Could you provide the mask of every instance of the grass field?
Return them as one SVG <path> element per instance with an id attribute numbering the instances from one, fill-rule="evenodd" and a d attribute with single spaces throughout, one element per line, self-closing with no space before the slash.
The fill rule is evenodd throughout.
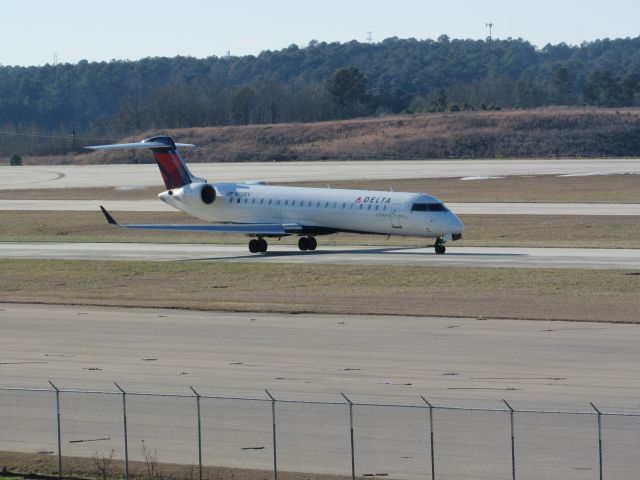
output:
<path id="1" fill-rule="evenodd" d="M 106 480 L 125 479 L 124 462 L 115 456 L 110 460 L 96 454 L 94 458 L 63 456 L 64 478 Z M 142 480 L 196 480 L 198 476 L 198 468 L 194 465 L 181 465 L 162 462 L 162 458 L 157 458 L 158 462 L 148 463 L 129 460 L 129 469 L 130 477 Z M 53 454 L 44 454 L 0 451 L 0 466 L 5 466 L 9 472 L 33 473 L 57 478 L 57 457 Z M 203 478 L 210 480 L 271 480 L 273 476 L 273 471 L 210 466 L 203 466 Z M 279 471 L 278 476 L 283 480 L 348 480 L 351 476 L 328 475 Z M 0 473 L 0 480 L 23 480 L 21 476 L 11 476 L 3 477 Z M 151 475 L 148 467 L 152 465 L 155 471 Z"/>
<path id="2" fill-rule="evenodd" d="M 484 246 L 575 247 L 640 248 L 640 222 L 637 217 L 613 216 L 468 215 L 461 217 L 466 226 L 463 240 L 452 244 L 458 246 Z M 100 212 L 74 212 L 0 211 L 0 241 L 109 242 L 221 243 L 247 243 L 247 237 L 240 235 L 227 235 L 186 232 L 154 232 L 119 229 L 109 226 Z M 390 237 L 375 235 L 337 234 L 318 238 L 320 245 L 349 245 L 422 246 L 432 244 L 430 240 L 411 237 Z M 202 223 L 180 212 L 117 212 L 113 214 L 120 223 Z M 279 243 L 295 245 L 298 237 L 285 237 Z"/>
<path id="3" fill-rule="evenodd" d="M 638 136 L 640 113 L 639 108 L 545 107 L 544 108 L 495 111 L 477 111 L 392 115 L 318 122 L 241 125 L 172 129 L 162 131 L 179 141 L 198 145 L 190 154 L 192 161 L 235 161 L 333 159 L 340 160 L 370 158 L 390 159 L 491 158 L 634 157 L 640 151 Z M 107 152 L 40 157 L 25 157 L 26 164 L 67 163 L 121 163 L 141 160 L 145 154 Z M 12 151 L 30 152 L 34 139 L 16 139 L 20 143 Z M 157 134 L 156 129 L 119 140 L 124 142 L 140 140 Z M 50 150 L 52 141 L 51 137 L 47 141 L 49 148 L 39 148 L 40 152 Z"/>
<path id="4" fill-rule="evenodd" d="M 446 202 L 511 202 L 592 203 L 640 203 L 640 175 L 619 175 L 568 177 L 549 176 L 511 177 L 499 179 L 469 180 L 465 181 L 457 178 L 433 179 L 414 179 L 359 181 L 342 181 L 330 182 L 333 188 L 355 188 L 387 191 L 391 188 L 396 191 L 423 192 L 435 195 Z M 37 199 L 122 200 L 155 199 L 164 188 L 160 184 L 156 187 L 133 189 L 116 189 L 112 188 L 78 189 L 5 190 L 0 192 L 0 199 Z M 326 187 L 327 182 L 302 182 L 295 185 L 306 186 Z"/>
<path id="5" fill-rule="evenodd" d="M 50 303 L 177 308 L 207 310 L 340 313 L 349 314 L 399 314 L 423 316 L 447 316 L 552 319 L 638 322 L 640 278 L 637 272 L 613 270 L 421 267 L 222 263 L 188 263 L 34 260 L 0 260 L 0 302 Z"/>

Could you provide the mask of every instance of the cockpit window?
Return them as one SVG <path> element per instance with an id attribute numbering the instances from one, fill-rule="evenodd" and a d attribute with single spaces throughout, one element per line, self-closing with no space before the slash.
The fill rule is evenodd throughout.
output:
<path id="1" fill-rule="evenodd" d="M 412 212 L 416 211 L 423 212 L 427 211 L 432 212 L 443 212 L 448 210 L 442 203 L 416 203 L 412 205 Z"/>

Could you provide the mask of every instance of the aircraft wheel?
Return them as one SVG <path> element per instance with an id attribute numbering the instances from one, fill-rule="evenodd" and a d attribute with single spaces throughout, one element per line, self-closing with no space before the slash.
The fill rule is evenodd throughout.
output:
<path id="1" fill-rule="evenodd" d="M 306 237 L 300 237 L 300 238 L 298 242 L 298 246 L 301 251 L 305 251 L 309 249 L 309 239 Z"/>
<path id="2" fill-rule="evenodd" d="M 248 247 L 250 252 L 253 253 L 258 253 L 260 250 L 260 244 L 258 240 L 257 239 L 253 239 L 249 241 Z"/>
<path id="3" fill-rule="evenodd" d="M 268 248 L 268 244 L 267 241 L 262 238 L 261 238 L 257 240 L 259 246 L 258 251 L 262 253 L 266 253 Z"/>
<path id="4" fill-rule="evenodd" d="M 308 242 L 308 250 L 312 250 L 311 251 L 315 250 L 317 246 L 317 242 L 315 238 L 313 237 L 309 237 L 307 238 Z"/>
<path id="5" fill-rule="evenodd" d="M 442 244 L 436 244 L 435 247 L 435 253 L 438 254 L 444 254 L 446 251 L 446 247 Z"/>

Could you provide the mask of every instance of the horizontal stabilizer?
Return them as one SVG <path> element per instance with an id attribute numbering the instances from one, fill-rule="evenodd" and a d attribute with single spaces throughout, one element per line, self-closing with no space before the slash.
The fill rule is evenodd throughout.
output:
<path id="1" fill-rule="evenodd" d="M 149 141 L 150 142 L 142 142 L 119 144 L 104 145 L 92 146 L 85 147 L 86 149 L 95 150 L 109 150 L 132 149 L 139 149 L 148 148 L 149 149 L 160 148 L 166 149 L 170 147 L 165 143 Z M 195 145 L 191 144 L 175 143 L 174 146 L 177 147 L 194 147 Z"/>

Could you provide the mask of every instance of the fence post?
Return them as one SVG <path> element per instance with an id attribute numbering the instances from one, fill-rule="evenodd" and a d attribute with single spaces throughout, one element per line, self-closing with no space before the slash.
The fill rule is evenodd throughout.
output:
<path id="1" fill-rule="evenodd" d="M 57 440 L 58 462 L 58 478 L 62 480 L 62 462 L 61 439 L 61 427 L 60 404 L 60 399 L 59 397 L 60 391 L 56 385 L 55 386 L 51 380 L 49 383 L 54 389 L 56 394 L 56 404 L 57 426 Z"/>
<path id="2" fill-rule="evenodd" d="M 274 480 L 278 480 L 277 459 L 277 448 L 276 425 L 276 417 L 275 406 L 276 400 L 266 388 L 265 391 L 268 396 L 271 400 L 272 408 L 272 435 L 273 441 L 272 439 L 273 449 L 273 460 Z"/>
<path id="3" fill-rule="evenodd" d="M 352 480 L 355 480 L 356 476 L 355 471 L 355 449 L 354 436 L 353 413 L 353 402 L 343 393 L 341 393 L 342 397 L 348 402 L 349 406 L 350 435 L 351 451 L 351 462 L 352 476 Z"/>
<path id="4" fill-rule="evenodd" d="M 433 405 L 423 396 L 419 397 L 427 404 L 429 408 L 430 430 L 430 448 L 431 464 L 432 480 L 435 480 L 435 465 L 434 444 L 434 440 L 433 417 Z"/>
<path id="5" fill-rule="evenodd" d="M 590 402 L 590 403 L 593 408 L 597 413 L 598 435 L 598 439 L 599 461 L 599 480 L 603 480 L 603 472 L 602 449 L 602 431 L 601 422 L 602 412 L 596 407 L 594 403 Z"/>
<path id="6" fill-rule="evenodd" d="M 117 383 L 113 383 L 116 387 L 122 394 L 123 414 L 124 441 L 125 470 L 125 479 L 128 480 L 129 478 L 129 467 L 128 444 L 127 417 L 126 400 L 126 393 Z"/>
<path id="7" fill-rule="evenodd" d="M 197 419 L 198 441 L 198 456 L 199 476 L 199 480 L 202 480 L 202 440 L 201 417 L 200 395 L 192 386 L 188 386 L 192 391 L 196 397 L 197 413 Z"/>
<path id="8" fill-rule="evenodd" d="M 512 480 L 516 480 L 516 474 L 515 451 L 515 442 L 514 419 L 514 413 L 515 411 L 506 400 L 503 399 L 504 404 L 507 406 L 510 412 L 511 441 L 511 448 L 512 470 Z"/>

